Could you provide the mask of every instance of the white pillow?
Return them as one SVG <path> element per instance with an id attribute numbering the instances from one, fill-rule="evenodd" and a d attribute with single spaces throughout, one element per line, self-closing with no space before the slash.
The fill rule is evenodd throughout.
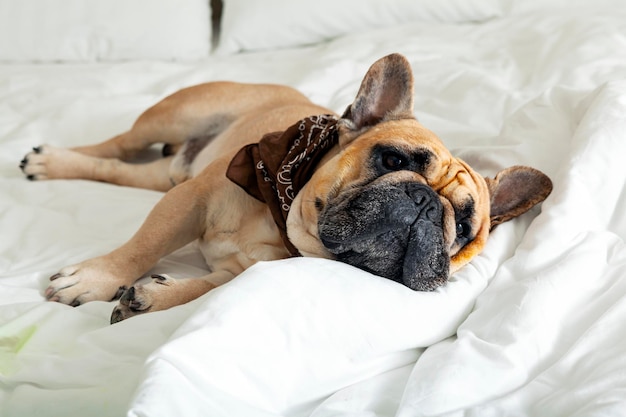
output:
<path id="1" fill-rule="evenodd" d="M 224 54 L 237 52 L 243 50 L 255 50 L 279 48 L 310 44 L 351 32 L 364 31 L 371 28 L 392 26 L 401 23 L 425 21 L 448 22 L 455 23 L 460 22 L 481 21 L 502 15 L 501 0 L 264 0 L 260 1 L 240 0 L 224 0 L 221 31 L 217 53 Z"/>
<path id="2" fill-rule="evenodd" d="M 189 60 L 207 57 L 210 51 L 210 17 L 208 0 L 0 0 L 0 61 L 90 61 L 148 59 Z"/>
<path id="3" fill-rule="evenodd" d="M 514 1 L 516 0 L 503 0 L 506 4 L 507 14 L 513 15 L 517 15 L 533 13 L 542 13 L 561 10 L 574 11 L 585 13 L 585 9 L 592 10 L 614 10 L 619 11 L 623 10 L 624 3 L 623 0 L 534 0 Z"/>

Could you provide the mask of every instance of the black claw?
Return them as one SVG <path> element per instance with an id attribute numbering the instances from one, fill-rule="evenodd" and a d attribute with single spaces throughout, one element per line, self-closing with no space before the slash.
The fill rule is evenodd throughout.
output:
<path id="1" fill-rule="evenodd" d="M 81 302 L 79 300 L 75 299 L 76 300 L 73 300 L 71 304 L 70 305 L 70 306 L 75 307 L 77 307 L 81 305 Z"/>
<path id="2" fill-rule="evenodd" d="M 127 289 L 127 287 L 125 286 L 120 286 L 113 298 L 110 300 L 113 301 L 119 299 L 124 293 Z"/>
<path id="3" fill-rule="evenodd" d="M 35 153 L 39 154 L 41 151 L 42 150 L 40 146 L 36 146 L 38 147 L 33 147 L 32 149 Z"/>
<path id="4" fill-rule="evenodd" d="M 114 324 L 123 320 L 124 318 L 122 312 L 117 308 L 115 308 L 112 313 L 110 320 L 110 324 Z"/>
<path id="5" fill-rule="evenodd" d="M 32 175 L 27 175 L 27 177 L 26 177 L 29 181 L 33 181 L 35 180 L 35 176 L 31 174 Z"/>
<path id="6" fill-rule="evenodd" d="M 142 301 L 138 301 L 136 298 L 136 292 L 135 287 L 130 287 L 124 292 L 119 301 L 123 305 L 128 307 L 131 311 L 136 312 L 142 312 L 143 308 L 142 307 Z"/>
<path id="7" fill-rule="evenodd" d="M 165 157 L 173 155 L 175 153 L 174 150 L 173 146 L 170 144 L 164 144 L 162 150 L 162 156 Z"/>
<path id="8" fill-rule="evenodd" d="M 124 305 L 129 306 L 135 299 L 135 289 L 134 287 L 130 287 L 123 293 L 120 299 L 120 303 Z"/>

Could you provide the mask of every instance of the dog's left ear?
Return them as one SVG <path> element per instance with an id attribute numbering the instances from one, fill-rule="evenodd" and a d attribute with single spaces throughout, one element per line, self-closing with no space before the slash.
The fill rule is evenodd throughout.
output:
<path id="1" fill-rule="evenodd" d="M 371 127 L 383 121 L 413 118 L 413 77 L 410 65 L 406 58 L 399 54 L 391 54 L 378 60 L 370 67 L 363 80 L 354 102 L 346 109 L 341 119 L 341 125 L 353 132 L 360 134 L 363 129 Z M 347 141 L 351 140 L 358 135 L 349 133 Z"/>
<path id="2" fill-rule="evenodd" d="M 552 183 L 550 179 L 540 171 L 529 167 L 521 166 L 513 166 L 498 173 L 494 179 L 488 178 L 485 179 L 487 183 L 490 195 L 491 211 L 490 213 L 491 229 L 502 223 L 507 221 L 524 213 L 539 203 L 546 199 L 552 190 Z"/>

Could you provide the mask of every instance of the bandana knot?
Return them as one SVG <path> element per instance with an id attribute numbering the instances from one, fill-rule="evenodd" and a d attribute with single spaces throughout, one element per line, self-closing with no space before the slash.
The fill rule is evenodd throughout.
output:
<path id="1" fill-rule="evenodd" d="M 287 238 L 286 220 L 293 201 L 298 193 L 310 178 L 319 162 L 329 149 L 338 142 L 337 119 L 334 115 L 319 115 L 304 118 L 283 132 L 275 132 L 264 135 L 258 143 L 246 145 L 234 156 L 226 173 L 227 177 L 246 191 L 251 196 L 268 205 L 285 245 L 292 256 L 300 256 L 299 252 Z"/>

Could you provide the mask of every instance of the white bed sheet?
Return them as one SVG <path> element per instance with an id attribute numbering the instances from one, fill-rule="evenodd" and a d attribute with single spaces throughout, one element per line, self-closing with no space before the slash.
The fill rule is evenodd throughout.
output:
<path id="1" fill-rule="evenodd" d="M 0 348 L 0 415 L 5 416 L 194 416 L 592 416 L 623 415 L 626 404 L 626 196 L 624 189 L 626 170 L 626 12 L 561 11 L 497 19 L 477 25 L 421 23 L 345 36 L 327 43 L 302 48 L 214 57 L 198 63 L 133 62 L 74 65 L 0 65 Z M 445 288 L 423 294 L 332 261 L 297 259 L 256 265 L 230 283 L 186 305 L 108 325 L 113 303 L 94 302 L 75 308 L 42 301 L 47 279 L 60 267 L 112 250 L 132 235 L 161 193 L 81 181 L 26 182 L 16 166 L 30 147 L 42 143 L 69 146 L 102 140 L 127 128 L 142 110 L 176 89 L 204 81 L 222 79 L 290 84 L 338 113 L 352 100 L 363 74 L 373 61 L 390 52 L 401 52 L 411 60 L 416 80 L 416 115 L 456 152 L 486 176 L 512 164 L 527 164 L 545 171 L 554 181 L 554 192 L 540 208 L 496 229 L 483 253 L 457 274 Z M 161 261 L 153 270 L 179 277 L 198 275 L 205 268 L 194 246 L 188 246 Z"/>

